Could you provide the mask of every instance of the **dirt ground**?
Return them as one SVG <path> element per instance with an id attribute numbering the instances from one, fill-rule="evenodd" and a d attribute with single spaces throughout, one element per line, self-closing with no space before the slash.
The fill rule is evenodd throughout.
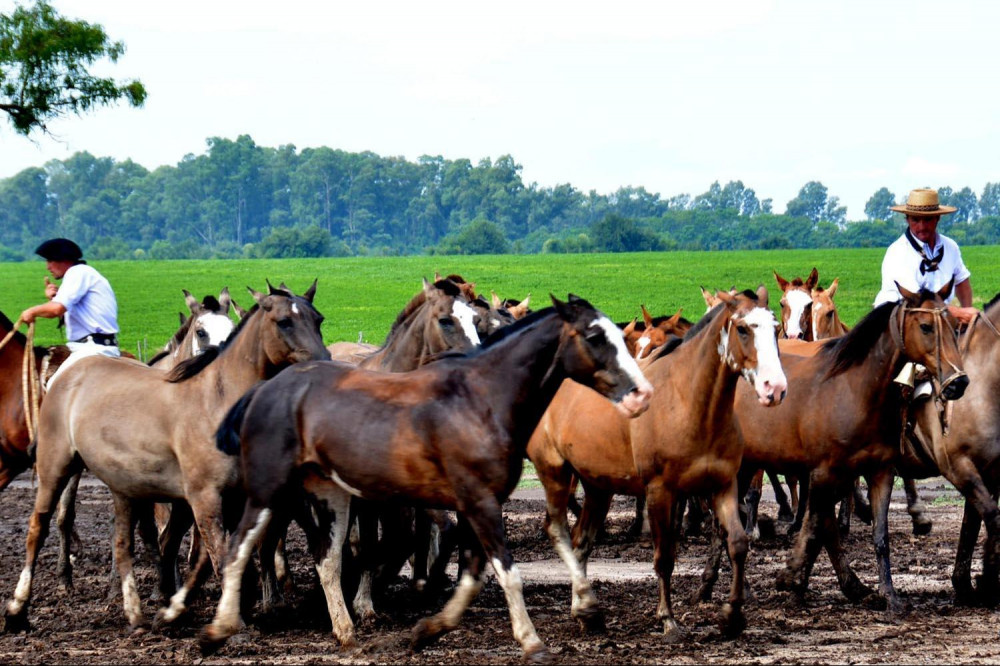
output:
<path id="1" fill-rule="evenodd" d="M 724 572 L 712 604 L 689 604 L 708 544 L 704 538 L 691 538 L 681 547 L 674 582 L 676 615 L 689 634 L 680 644 L 667 644 L 654 617 L 658 591 L 652 569 L 652 548 L 648 538 L 632 542 L 624 534 L 631 516 L 631 500 L 616 500 L 604 540 L 590 566 L 596 592 L 607 610 L 607 631 L 599 635 L 584 635 L 569 614 L 570 591 L 564 567 L 555 557 L 542 528 L 543 504 L 540 491 L 519 491 L 505 507 L 508 537 L 525 582 L 526 601 L 537 630 L 559 663 L 603 664 L 608 663 L 1000 663 L 1000 617 L 996 611 L 954 606 L 950 577 L 962 508 L 957 493 L 938 478 L 919 484 L 935 526 L 929 536 L 913 537 L 900 490 L 892 505 L 891 540 L 896 587 L 913 609 L 904 617 L 892 617 L 878 609 L 849 603 L 837 589 L 830 564 L 821 554 L 804 604 L 775 589 L 774 580 L 788 550 L 782 524 L 773 525 L 751 549 L 748 574 L 752 595 L 746 607 L 749 628 L 735 641 L 721 638 L 715 622 L 728 577 Z M 216 655 L 202 659 L 195 640 L 200 627 L 211 619 L 219 592 L 218 582 L 212 579 L 183 622 L 165 633 L 129 633 L 119 599 L 108 601 L 109 543 L 113 514 L 108 491 L 93 479 L 81 485 L 78 527 L 84 545 L 75 567 L 75 592 L 68 596 L 59 593 L 55 582 L 56 538 L 53 534 L 39 561 L 28 633 L 0 636 L 0 663 L 79 663 L 310 664 L 315 663 L 500 664 L 521 662 L 520 649 L 513 638 L 502 591 L 492 577 L 458 629 L 418 655 L 408 651 L 409 628 L 422 616 L 440 609 L 445 597 L 423 598 L 402 578 L 376 600 L 380 618 L 359 630 L 360 648 L 341 652 L 330 634 L 328 614 L 300 534 L 293 528 L 289 551 L 297 587 L 286 608 L 268 617 L 257 616 Z M 34 494 L 27 479 L 20 479 L 0 496 L 0 594 L 6 601 L 14 590 L 23 560 L 25 527 Z M 846 543 L 861 580 L 874 587 L 877 580 L 869 529 L 858 522 Z M 156 585 L 155 573 L 139 545 L 139 584 L 149 618 L 157 607 L 149 598 Z M 763 517 L 777 513 L 774 504 L 762 502 Z"/>

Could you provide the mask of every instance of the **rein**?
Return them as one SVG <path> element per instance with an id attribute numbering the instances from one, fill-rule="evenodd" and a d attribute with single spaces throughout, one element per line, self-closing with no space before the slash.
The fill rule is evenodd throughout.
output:
<path id="1" fill-rule="evenodd" d="M 24 407 L 25 419 L 30 438 L 34 439 L 37 433 L 38 416 L 40 407 L 41 389 L 37 372 L 33 341 L 35 326 L 33 321 L 28 327 L 28 331 L 22 365 L 22 395 L 25 402 Z M 10 331 L 0 343 L 0 351 L 4 348 L 13 337 L 23 322 L 20 317 L 15 323 Z"/>
<path id="2" fill-rule="evenodd" d="M 982 320 L 986 326 L 990 330 L 998 337 L 1000 337 L 1000 331 L 989 318 L 985 316 L 984 312 L 978 311 L 970 324 L 967 331 L 963 337 L 964 348 L 960 350 L 963 357 L 966 356 L 971 346 L 971 340 L 977 324 Z"/>

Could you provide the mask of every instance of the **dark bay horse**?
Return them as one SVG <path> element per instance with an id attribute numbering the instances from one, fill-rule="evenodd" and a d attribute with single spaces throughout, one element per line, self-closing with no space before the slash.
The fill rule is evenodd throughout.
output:
<path id="1" fill-rule="evenodd" d="M 257 304 L 221 348 L 213 348 L 165 373 L 141 364 L 98 356 L 84 358 L 61 376 L 42 403 L 36 453 L 38 488 L 26 540 L 26 561 L 13 598 L 6 607 L 6 630 L 26 628 L 32 578 L 39 551 L 44 542 L 56 500 L 72 476 L 85 467 L 111 489 L 116 510 L 114 547 L 127 619 L 133 628 L 145 624 L 132 570 L 133 504 L 169 500 L 173 505 L 167 536 L 162 538 L 161 585 L 167 598 L 173 590 L 173 564 L 182 537 L 194 518 L 207 556 L 218 569 L 223 547 L 222 494 L 239 483 L 239 470 L 233 459 L 214 448 L 214 433 L 226 410 L 250 387 L 298 361 L 328 358 L 319 330 L 322 317 L 312 305 L 315 282 L 302 297 L 270 286 L 268 295 L 250 290 Z M 206 567 L 198 565 L 183 587 L 157 615 L 157 621 L 170 622 L 183 613 L 186 596 Z"/>
<path id="2" fill-rule="evenodd" d="M 546 493 L 546 528 L 555 549 L 570 570 L 572 581 L 571 614 L 586 625 L 599 625 L 602 613 L 586 575 L 587 559 L 594 540 L 605 519 L 613 494 L 654 495 L 649 514 L 657 551 L 656 568 L 662 582 L 658 617 L 671 637 L 679 634 L 668 599 L 674 540 L 672 517 L 674 500 L 690 494 L 712 495 L 721 521 L 734 545 L 734 559 L 741 568 L 747 544 L 736 511 L 735 481 L 741 454 L 739 447 L 718 448 L 718 435 L 732 427 L 732 401 L 736 383 L 742 375 L 760 392 L 763 403 L 778 404 L 785 389 L 775 339 L 777 323 L 767 308 L 767 293 L 761 292 L 719 293 L 721 303 L 690 330 L 682 343 L 642 366 L 656 393 L 649 410 L 633 422 L 620 418 L 592 391 L 571 382 L 564 383 L 532 436 L 527 451 Z M 572 477 L 580 477 L 586 491 L 584 505 L 571 540 L 566 517 Z M 743 590 L 740 582 L 736 604 L 741 603 Z M 730 609 L 734 629 L 741 624 Z"/>
<path id="3" fill-rule="evenodd" d="M 617 403 L 622 413 L 634 417 L 647 408 L 653 390 L 625 349 L 620 329 L 587 302 L 571 295 L 566 304 L 553 297 L 554 307 L 541 310 L 504 329 L 467 355 L 452 355 L 408 373 L 376 373 L 340 363 L 311 363 L 291 369 L 248 393 L 228 414 L 218 434 L 219 447 L 231 452 L 240 451 L 247 501 L 243 517 L 231 540 L 225 568 L 223 592 L 214 621 L 201 632 L 202 651 L 214 650 L 240 628 L 240 581 L 252 547 L 272 519 L 279 520 L 290 499 L 305 490 L 321 520 L 324 537 L 314 550 L 336 637 L 343 646 L 355 643 L 354 629 L 340 588 L 341 552 L 348 526 L 346 518 L 351 496 L 452 509 L 459 513 L 467 565 L 454 594 L 441 613 L 421 621 L 413 631 L 414 648 L 419 648 L 455 627 L 482 585 L 485 562 L 489 560 L 506 595 L 515 635 L 527 658 L 539 660 L 549 657 L 527 614 L 522 594 L 522 581 L 505 542 L 501 505 L 517 485 L 528 439 L 559 386 L 567 377 L 590 386 Z"/>
<path id="4" fill-rule="evenodd" d="M 841 546 L 833 507 L 859 475 L 867 476 L 876 520 L 873 531 L 879 576 L 879 591 L 894 612 L 903 607 L 893 586 L 890 572 L 887 513 L 894 475 L 893 466 L 900 457 L 903 405 L 901 392 L 892 382 L 907 362 L 921 363 L 938 379 L 943 396 L 952 399 L 960 398 L 968 383 L 954 335 L 954 325 L 941 298 L 950 292 L 950 283 L 937 293 L 900 291 L 904 300 L 877 307 L 844 336 L 826 342 L 814 356 L 782 356 L 789 383 L 789 397 L 770 419 L 760 419 L 754 406 L 756 397 L 748 391 L 737 391 L 735 411 L 744 444 L 744 460 L 748 468 L 771 466 L 780 472 L 810 478 L 806 518 L 786 565 L 778 579 L 779 587 L 803 594 L 819 550 L 827 549 L 843 593 L 854 602 L 872 593 L 855 575 Z M 703 576 L 702 598 L 709 598 L 719 560 L 718 552 Z"/>

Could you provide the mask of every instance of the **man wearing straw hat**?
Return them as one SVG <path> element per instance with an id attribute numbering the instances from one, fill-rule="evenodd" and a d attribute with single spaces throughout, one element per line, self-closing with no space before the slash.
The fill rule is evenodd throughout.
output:
<path id="1" fill-rule="evenodd" d="M 81 247 L 69 239 L 58 238 L 45 241 L 34 252 L 47 260 L 46 267 L 55 279 L 62 280 L 61 285 L 54 284 L 45 276 L 45 294 L 49 301 L 29 308 L 20 314 L 23 323 L 32 324 L 37 317 L 54 318 L 65 316 L 66 333 L 71 353 L 48 382 L 49 386 L 61 372 L 80 358 L 98 354 L 114 357 L 121 355 L 118 345 L 117 301 L 108 280 L 83 260 Z"/>
<path id="2" fill-rule="evenodd" d="M 952 296 L 956 296 L 960 305 L 948 305 L 949 311 L 961 324 L 969 324 L 978 312 L 972 305 L 971 273 L 964 265 L 957 242 L 936 232 L 942 215 L 955 213 L 956 207 L 940 205 L 937 190 L 917 189 L 910 192 L 905 205 L 892 206 L 891 210 L 902 213 L 906 216 L 907 228 L 902 236 L 888 247 L 882 265 L 882 285 L 874 303 L 875 307 L 888 301 L 895 302 L 901 299 L 896 283 L 908 290 L 916 292 L 923 288 L 936 292 L 954 279 Z"/>

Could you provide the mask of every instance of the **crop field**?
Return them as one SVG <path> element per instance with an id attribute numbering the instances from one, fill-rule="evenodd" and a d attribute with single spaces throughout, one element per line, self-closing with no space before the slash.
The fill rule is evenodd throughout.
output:
<path id="1" fill-rule="evenodd" d="M 802 250 L 503 256 L 456 256 L 258 260 L 92 262 L 112 283 L 119 301 L 122 348 L 146 358 L 164 344 L 178 327 L 178 312 L 187 313 L 181 289 L 186 289 L 199 298 L 228 286 L 236 301 L 248 309 L 253 303 L 246 286 L 266 292 L 266 279 L 276 285 L 283 282 L 299 294 L 317 277 L 316 306 L 326 317 L 322 330 L 326 342 L 359 339 L 380 345 L 401 308 L 421 287 L 421 278 L 433 279 L 435 273 L 460 273 L 488 298 L 491 290 L 503 297 L 522 299 L 529 294 L 535 309 L 547 305 L 549 292 L 564 299 L 570 291 L 591 301 L 618 322 L 638 316 L 641 303 L 655 316 L 682 310 L 685 317 L 695 320 L 705 311 L 700 288 L 753 288 L 762 283 L 772 292 L 771 309 L 778 310 L 777 287 L 772 270 L 787 278 L 804 277 L 816 266 L 823 287 L 839 276 L 840 285 L 835 298 L 843 320 L 852 325 L 869 310 L 879 286 L 883 248 L 868 249 Z M 0 264 L 5 285 L 0 300 L 0 310 L 10 318 L 43 299 L 44 262 Z M 968 247 L 962 253 L 971 272 L 978 307 L 1000 290 L 1000 247 Z M 64 340 L 53 321 L 40 321 L 35 336 L 39 344 L 57 344 Z"/>

